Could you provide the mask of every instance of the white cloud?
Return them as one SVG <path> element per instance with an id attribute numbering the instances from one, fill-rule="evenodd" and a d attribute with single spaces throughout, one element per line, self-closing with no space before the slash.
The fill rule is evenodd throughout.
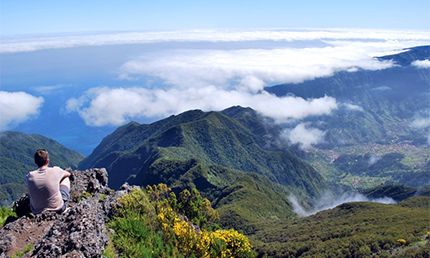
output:
<path id="1" fill-rule="evenodd" d="M 338 108 L 336 99 L 331 97 L 326 96 L 321 98 L 304 100 L 304 98 L 287 96 L 279 98 L 273 95 L 263 93 L 258 95 L 258 98 L 252 99 L 248 106 L 253 108 L 265 115 L 273 118 L 279 122 L 283 122 L 289 118 L 298 119 L 302 119 L 308 116 L 329 115 L 334 110 Z"/>
<path id="2" fill-rule="evenodd" d="M 303 149 L 309 149 L 315 144 L 322 143 L 324 140 L 325 132 L 315 128 L 307 128 L 307 125 L 303 123 L 299 124 L 292 130 L 284 130 L 281 136 L 289 141 L 290 143 L 295 144 L 299 144 L 300 148 Z"/>
<path id="3" fill-rule="evenodd" d="M 368 163 L 369 166 L 374 164 L 380 160 L 382 158 L 379 155 L 375 154 L 371 154 L 369 158 Z"/>
<path id="4" fill-rule="evenodd" d="M 255 92 L 268 84 L 277 83 L 296 83 L 320 77 L 333 75 L 335 71 L 348 69 L 352 67 L 373 70 L 384 69 L 392 66 L 392 62 L 381 62 L 368 55 L 365 50 L 346 47 L 326 47 L 322 48 L 304 48 L 300 49 L 292 48 L 264 49 L 216 50 L 178 50 L 150 54 L 126 62 L 120 69 L 121 79 L 139 78 L 146 76 L 152 76 L 162 79 L 166 84 L 184 87 L 196 87 L 209 84 L 224 87 L 231 81 L 237 81 L 243 89 L 244 85 L 250 90 Z"/>
<path id="5" fill-rule="evenodd" d="M 343 106 L 345 106 L 348 110 L 357 111 L 364 111 L 364 109 L 360 106 L 349 103 L 344 103 Z"/>
<path id="6" fill-rule="evenodd" d="M 318 99 L 308 100 L 296 97 L 277 97 L 262 91 L 266 85 L 278 83 L 298 82 L 323 76 L 329 76 L 338 70 L 347 69 L 352 66 L 367 69 L 385 69 L 393 64 L 385 62 L 380 62 L 368 56 L 363 51 L 355 51 L 347 47 L 341 48 L 326 47 L 324 48 L 280 49 L 203 50 L 177 50 L 150 54 L 128 61 L 119 69 L 121 78 L 137 80 L 150 77 L 156 78 L 164 83 L 164 90 L 141 90 L 146 95 L 151 95 L 150 100 L 145 102 L 158 107 L 155 112 L 150 109 L 141 107 L 142 112 L 132 113 L 141 116 L 166 115 L 183 111 L 193 108 L 197 108 L 205 110 L 220 110 L 235 105 L 240 105 L 254 108 L 263 114 L 281 121 L 289 118 L 300 119 L 310 115 L 321 115 L 330 114 L 333 109 L 337 109 L 337 104 L 335 99 L 328 96 Z M 84 111 L 90 112 L 92 108 Z M 357 106 L 349 106 L 357 109 Z"/>
<path id="7" fill-rule="evenodd" d="M 177 42 L 227 42 L 250 41 L 269 40 L 290 42 L 295 41 L 326 40 L 359 41 L 366 39 L 369 45 L 376 45 L 378 41 L 391 42 L 392 46 L 396 45 L 398 49 L 421 45 L 427 45 L 430 41 L 430 31 L 408 30 L 381 30 L 359 29 L 307 29 L 299 30 L 277 29 L 266 29 L 264 30 L 196 30 L 141 32 L 117 33 L 57 35 L 33 37 L 16 37 L 2 38 L 0 45 L 0 53 L 10 53 L 34 51 L 46 49 L 66 48 L 84 46 L 119 45 L 130 44 L 143 44 L 172 41 Z"/>
<path id="8" fill-rule="evenodd" d="M 24 92 L 12 92 L 0 91 L 0 131 L 8 130 L 12 128 L 18 124 L 23 122 L 29 119 L 33 116 L 38 115 L 41 107 L 44 101 L 43 97 L 36 97 L 31 95 Z"/>
<path id="9" fill-rule="evenodd" d="M 371 89 L 374 91 L 384 91 L 391 90 L 393 89 L 387 86 L 380 86 L 382 87 L 378 87 Z"/>
<path id="10" fill-rule="evenodd" d="M 311 115 L 322 115 L 329 114 L 338 107 L 335 99 L 330 97 L 325 97 L 317 99 L 306 100 L 298 97 L 287 97 L 279 98 L 266 92 L 262 92 L 254 94 L 247 91 L 231 90 L 219 89 L 213 86 L 204 86 L 206 87 L 181 89 L 176 88 L 164 89 L 147 89 L 138 87 L 126 88 L 108 88 L 106 87 L 90 89 L 79 98 L 70 98 L 66 104 L 66 110 L 70 112 L 77 111 L 88 125 L 98 126 L 109 125 L 120 125 L 132 118 L 147 117 L 157 117 L 180 113 L 192 109 L 201 109 L 206 111 L 213 110 L 221 110 L 236 105 L 240 105 L 246 107 L 251 107 L 265 115 L 274 118 L 279 121 L 283 121 L 289 119 L 301 119 Z"/>
<path id="11" fill-rule="evenodd" d="M 430 60 L 415 60 L 417 61 L 413 61 L 412 64 L 414 66 L 421 68 L 430 68 Z"/>
<path id="12" fill-rule="evenodd" d="M 281 83 L 296 83 L 320 77 L 333 75 L 336 71 L 345 70 L 353 72 L 362 69 L 378 70 L 390 67 L 394 64 L 389 61 L 380 61 L 373 56 L 386 54 L 390 51 L 400 52 L 403 48 L 411 47 L 424 42 L 430 43 L 430 32 L 416 31 L 391 31 L 330 29 L 320 30 L 307 29 L 302 30 L 203 30 L 98 34 L 6 39 L 1 42 L 1 52 L 6 53 L 65 47 L 155 43 L 160 42 L 189 42 L 185 49 L 174 47 L 160 47 L 158 51 L 152 50 L 136 56 L 130 55 L 130 59 L 121 65 L 118 71 L 120 79 L 131 80 L 137 86 L 126 88 L 95 88 L 83 93 L 80 97 L 70 99 L 67 104 L 67 111 L 77 111 L 87 124 L 98 126 L 105 125 L 119 125 L 127 121 L 141 117 L 157 117 L 170 115 L 191 109 L 220 110 L 235 105 L 250 107 L 281 122 L 287 119 L 301 119 L 311 115 L 326 115 L 338 107 L 337 100 L 329 96 L 317 99 L 306 100 L 298 97 L 277 97 L 269 94 L 263 90 L 265 86 Z M 254 48 L 263 44 L 242 44 L 232 48 L 225 44 L 221 46 L 213 43 L 228 42 L 250 42 L 253 41 L 271 41 L 270 47 Z M 312 47 L 301 47 L 287 43 L 296 42 L 315 41 Z M 358 106 L 350 105 L 346 108 L 361 110 Z M 193 50 L 194 43 L 199 45 Z M 174 46 L 184 46 L 179 43 Z"/>
<path id="13" fill-rule="evenodd" d="M 414 120 L 411 124 L 412 127 L 419 129 L 424 129 L 430 127 L 430 118 L 428 117 L 426 118 L 418 118 Z"/>
<path id="14" fill-rule="evenodd" d="M 428 117 L 419 117 L 412 121 L 411 126 L 412 127 L 418 129 L 425 129 L 430 128 L 430 117 L 426 116 Z M 427 139 L 427 144 L 430 145 L 430 131 L 429 133 L 427 129 L 428 136 Z M 429 112 L 428 109 L 426 113 L 428 116 Z"/>
<path id="15" fill-rule="evenodd" d="M 71 87 L 74 85 L 66 84 L 57 84 L 59 85 L 42 86 L 32 87 L 32 91 L 33 90 L 42 95 L 46 95 L 53 94 L 57 93 L 58 91 L 65 88 Z"/>
<path id="16" fill-rule="evenodd" d="M 331 191 L 326 191 L 321 197 L 314 205 L 314 206 L 311 210 L 307 210 L 300 204 L 295 196 L 291 195 L 288 197 L 293 206 L 293 210 L 298 216 L 303 217 L 309 216 L 321 211 L 331 209 L 340 205 L 344 203 L 357 202 L 371 202 L 387 204 L 396 204 L 396 201 L 389 197 L 375 198 L 369 198 L 360 193 L 354 192 L 345 192 L 338 195 L 334 195 Z"/>

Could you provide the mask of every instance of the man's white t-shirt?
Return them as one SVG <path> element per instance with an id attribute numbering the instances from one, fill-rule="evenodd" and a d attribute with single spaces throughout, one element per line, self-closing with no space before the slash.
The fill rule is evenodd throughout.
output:
<path id="1" fill-rule="evenodd" d="M 26 175 L 26 183 L 28 188 L 30 199 L 30 203 L 31 209 L 34 214 L 40 213 L 46 210 L 50 210 L 54 211 L 62 209 L 64 203 L 60 191 L 60 183 L 66 174 L 66 171 L 58 167 L 45 167 L 33 171 L 29 171 Z"/>

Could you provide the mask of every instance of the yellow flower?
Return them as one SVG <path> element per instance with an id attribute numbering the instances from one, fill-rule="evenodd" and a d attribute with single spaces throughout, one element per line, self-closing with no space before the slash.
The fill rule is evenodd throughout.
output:
<path id="1" fill-rule="evenodd" d="M 161 213 L 158 215 L 158 219 L 163 220 L 164 220 L 165 217 L 163 213 Z"/>
<path id="2" fill-rule="evenodd" d="M 405 243 L 408 242 L 404 239 L 398 239 L 397 242 L 401 243 Z"/>

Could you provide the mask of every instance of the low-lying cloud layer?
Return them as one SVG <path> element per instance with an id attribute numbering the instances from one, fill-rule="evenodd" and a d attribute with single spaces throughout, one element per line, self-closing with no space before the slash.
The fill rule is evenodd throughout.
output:
<path id="1" fill-rule="evenodd" d="M 36 97 L 31 95 L 24 92 L 12 92 L 0 91 L 0 131 L 8 130 L 8 129 L 12 128 L 18 124 L 23 122 L 29 119 L 34 116 L 38 115 L 41 107 L 44 101 L 43 97 Z"/>
<path id="2" fill-rule="evenodd" d="M 339 195 L 335 195 L 327 190 L 322 196 L 314 205 L 314 207 L 310 210 L 305 209 L 298 201 L 294 195 L 290 195 L 289 199 L 293 206 L 293 210 L 298 216 L 302 217 L 306 217 L 317 213 L 321 211 L 331 209 L 344 203 L 353 202 L 373 202 L 387 204 L 395 204 L 396 202 L 391 198 L 387 197 L 381 198 L 371 199 L 367 197 L 362 194 L 355 192 L 346 192 Z"/>
<path id="3" fill-rule="evenodd" d="M 293 48 L 288 47 L 265 49 L 260 48 L 232 49 L 170 49 L 147 53 L 131 58 L 118 69 L 120 79 L 135 82 L 137 86 L 125 88 L 109 88 L 105 87 L 90 89 L 79 97 L 70 99 L 67 105 L 67 111 L 77 111 L 89 126 L 121 125 L 128 120 L 141 117 L 157 117 L 175 114 L 191 109 L 220 110 L 235 105 L 250 107 L 280 122 L 290 119 L 302 119 L 310 115 L 327 115 L 338 106 L 337 100 L 329 96 L 318 99 L 307 100 L 297 97 L 277 97 L 263 91 L 265 86 L 281 83 L 296 83 L 324 76 L 331 76 L 335 72 L 341 70 L 356 70 L 357 68 L 373 70 L 391 67 L 392 63 L 375 59 L 371 54 L 392 50 L 393 45 L 387 43 L 390 47 L 381 43 L 355 42 L 348 41 L 348 45 L 335 42 L 334 46 Z M 338 32 L 310 33 L 310 31 L 302 32 L 271 31 L 259 34 L 249 32 L 248 39 L 243 32 L 222 34 L 219 41 L 254 40 L 260 39 L 289 41 L 332 37 L 333 41 L 345 36 Z M 322 136 L 318 135 L 316 139 L 310 140 L 311 144 L 319 142 Z M 359 35 L 352 33 L 348 36 L 355 39 Z M 309 147 L 309 142 L 303 142 L 303 148 Z M 213 34 L 205 40 L 214 40 Z M 193 34 L 191 38 L 196 39 L 198 34 Z M 307 129 L 315 135 L 315 130 Z"/>
<path id="4" fill-rule="evenodd" d="M 69 48 L 73 47 L 136 44 L 160 43 L 165 42 L 230 42 L 270 40 L 275 41 L 284 41 L 288 42 L 295 41 L 326 40 L 345 40 L 360 41 L 364 40 L 379 41 L 383 44 L 388 43 L 399 46 L 405 44 L 412 46 L 428 44 L 430 37 L 429 31 L 401 30 L 396 31 L 391 30 L 349 29 L 326 29 L 322 30 L 316 29 L 291 30 L 285 29 L 249 30 L 230 30 L 196 30 L 174 31 L 135 32 L 121 33 L 103 33 L 95 34 L 32 36 L 25 37 L 21 36 L 17 37 L 4 37 L 0 43 L 0 53 L 10 53 L 25 52 L 49 49 Z"/>
<path id="5" fill-rule="evenodd" d="M 139 87 L 125 88 L 110 88 L 104 87 L 91 89 L 78 98 L 71 98 L 67 103 L 66 109 L 70 112 L 77 111 L 88 125 L 96 126 L 111 125 L 120 125 L 133 118 L 144 117 L 161 117 L 179 113 L 193 109 L 201 109 L 206 111 L 213 110 L 222 110 L 237 104 L 246 107 L 252 107 L 265 115 L 276 119 L 281 122 L 290 118 L 297 119 L 301 119 L 311 115 L 322 115 L 329 114 L 338 107 L 335 99 L 330 97 L 325 97 L 317 99 L 307 100 L 297 97 L 277 97 L 266 92 L 262 92 L 254 94 L 244 91 L 220 89 L 214 86 L 208 86 L 200 88 L 195 88 L 191 87 L 187 89 L 170 88 L 168 89 L 147 89 Z"/>
<path id="6" fill-rule="evenodd" d="M 365 50 L 349 46 L 336 47 L 308 48 L 299 49 L 295 48 L 220 50 L 180 50 L 154 53 L 131 60 L 124 64 L 120 69 L 121 77 L 127 79 L 137 79 L 143 76 L 152 76 L 162 79 L 166 84 L 183 87 L 198 87 L 208 85 L 214 85 L 225 88 L 233 81 L 237 83 L 236 88 L 241 87 L 254 92 L 271 83 L 296 83 L 315 78 L 332 75 L 336 71 L 357 68 L 372 70 L 384 69 L 392 66 L 392 62 L 381 62 L 369 55 Z"/>
<path id="7" fill-rule="evenodd" d="M 373 57 L 401 52 L 406 48 L 430 43 L 430 32 L 420 31 L 347 30 L 343 29 L 312 30 L 206 30 L 70 35 L 3 39 L 0 45 L 0 52 L 6 55 L 13 53 L 52 49 L 71 48 L 85 46 L 112 46 L 121 45 L 125 48 L 129 47 L 126 62 L 123 57 L 116 70 L 118 77 L 115 85 L 106 86 L 86 87 L 83 92 L 75 92 L 66 103 L 65 111 L 77 112 L 87 125 L 93 126 L 120 125 L 132 120 L 143 118 L 158 118 L 192 109 L 213 110 L 221 110 L 236 105 L 253 108 L 263 114 L 281 122 L 293 119 L 300 120 L 310 116 L 328 115 L 334 110 L 343 105 L 350 109 L 359 111 L 360 107 L 352 103 L 340 103 L 331 96 L 314 99 L 305 99 L 293 96 L 277 97 L 264 91 L 265 86 L 283 83 L 296 83 L 320 77 L 333 75 L 337 71 L 343 70 L 353 72 L 359 69 L 375 70 L 388 68 L 394 65 L 391 61 L 380 61 Z M 324 141 L 324 132 L 306 126 L 298 121 L 299 125 L 285 134 L 290 141 L 299 144 L 303 149 Z M 30 116 L 17 117 L 9 121 L 22 121 Z M 147 48 L 134 49 L 135 44 L 152 46 Z M 99 61 L 103 63 L 106 58 L 110 58 L 108 51 Z M 33 102 L 33 109 L 37 111 L 41 104 Z M 414 65 L 425 66 L 425 61 Z"/>

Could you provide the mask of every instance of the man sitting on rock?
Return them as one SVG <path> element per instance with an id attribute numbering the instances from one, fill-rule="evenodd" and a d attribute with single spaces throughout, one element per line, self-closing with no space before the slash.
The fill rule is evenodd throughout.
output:
<path id="1" fill-rule="evenodd" d="M 46 210 L 54 211 L 61 213 L 66 209 L 70 194 L 70 181 L 69 179 L 70 173 L 58 167 L 48 167 L 49 163 L 49 155 L 47 151 L 43 149 L 38 149 L 34 155 L 34 160 L 38 167 L 38 170 L 31 171 L 26 174 L 26 186 L 27 184 L 29 194 L 31 211 L 35 214 L 41 213 Z"/>

